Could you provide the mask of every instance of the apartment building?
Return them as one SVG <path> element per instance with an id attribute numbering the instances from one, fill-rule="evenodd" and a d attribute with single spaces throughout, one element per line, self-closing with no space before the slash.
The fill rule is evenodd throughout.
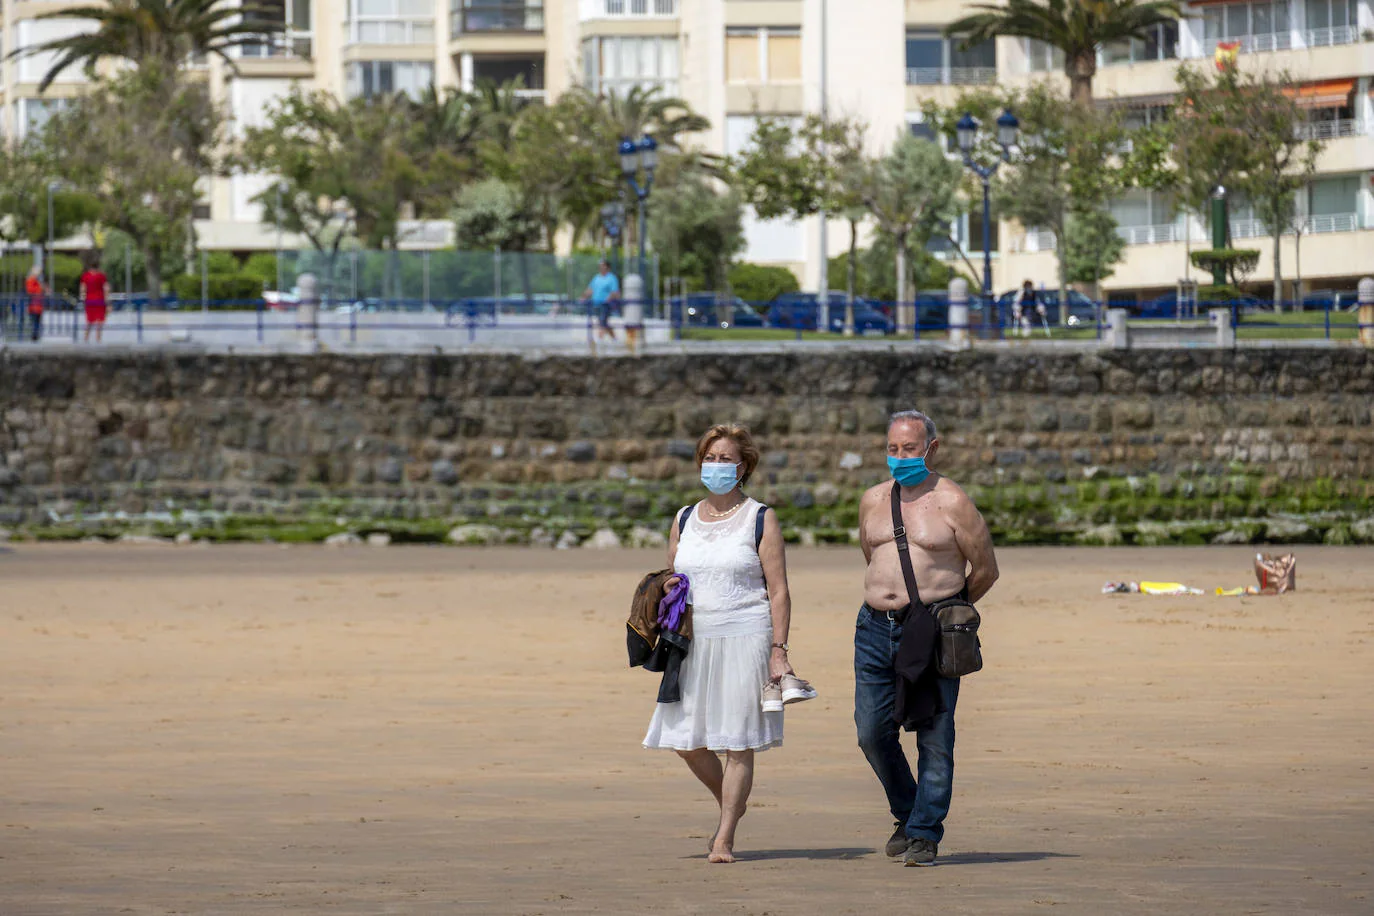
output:
<path id="1" fill-rule="evenodd" d="M 653 85 L 684 98 L 713 123 L 701 141 L 710 151 L 729 154 L 743 151 L 759 113 L 800 117 L 811 111 L 863 118 L 875 152 L 901 132 L 930 137 L 920 111 L 927 99 L 949 104 L 967 87 L 994 84 L 1025 87 L 1037 80 L 1063 81 L 1056 51 L 1023 40 L 1004 38 L 965 50 L 944 38 L 941 29 L 966 11 L 964 0 L 282 0 L 283 34 L 236 51 L 237 73 L 213 58 L 205 63 L 208 78 L 231 112 L 235 131 L 260 120 L 272 100 L 296 85 L 352 96 L 520 78 L 532 98 L 552 97 L 579 83 L 604 92 Z M 1201 0 L 1189 6 L 1189 17 L 1144 39 L 1102 49 L 1094 91 L 1101 104 L 1125 107 L 1130 120 L 1142 124 L 1164 115 L 1181 60 L 1209 65 L 1218 42 L 1239 42 L 1241 68 L 1290 73 L 1303 82 L 1298 98 L 1310 115 L 1305 132 L 1328 141 L 1317 174 L 1300 199 L 1302 275 L 1310 287 L 1348 286 L 1374 263 L 1374 0 Z M 1167 196 L 1134 191 L 1112 206 L 1128 248 L 1105 290 L 1146 293 L 1170 288 L 1188 272 L 1187 247 L 1208 243 L 1204 225 L 1178 212 Z M 822 250 L 832 255 L 848 244 L 847 225 L 833 220 L 823 238 L 819 220 L 749 220 L 747 258 L 792 267 L 809 289 L 821 283 Z M 271 176 L 239 176 L 209 182 L 198 234 L 206 247 L 246 250 L 274 245 L 252 198 L 270 185 Z M 49 63 L 40 57 L 0 63 L 0 133 L 20 137 L 84 87 L 85 75 L 73 69 L 40 97 L 36 84 Z M 994 284 L 1000 291 L 1027 279 L 1054 284 L 1053 236 L 1036 228 L 1001 222 L 993 227 Z M 35 21 L 35 15 L 75 4 L 73 0 L 0 0 L 0 48 L 34 45 L 82 27 L 74 20 Z M 1232 232 L 1265 252 L 1256 276 L 1268 276 L 1271 241 L 1242 200 L 1236 202 Z M 973 258 L 981 257 L 982 230 L 976 209 L 956 227 L 956 237 Z M 407 245 L 437 247 L 451 243 L 443 225 L 414 224 Z M 1290 234 L 1282 252 L 1290 276 L 1298 238 Z"/>

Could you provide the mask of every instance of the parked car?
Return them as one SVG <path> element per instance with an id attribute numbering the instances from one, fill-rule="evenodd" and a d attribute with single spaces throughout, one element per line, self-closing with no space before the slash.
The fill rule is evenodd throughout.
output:
<path id="1" fill-rule="evenodd" d="M 763 317 L 742 299 L 721 293 L 701 292 L 668 299 L 670 320 L 675 326 L 714 327 L 725 329 L 733 327 L 764 327 Z"/>
<path id="2" fill-rule="evenodd" d="M 820 295 L 816 293 L 794 292 L 780 295 L 768 305 L 767 327 L 817 331 L 820 314 Z M 892 334 L 895 327 L 894 320 L 868 300 L 856 297 L 854 301 L 854 331 L 861 334 Z M 843 333 L 846 321 L 847 293 L 839 291 L 829 291 L 826 298 L 829 309 L 829 324 L 827 330 L 832 333 Z"/>
<path id="3" fill-rule="evenodd" d="M 1099 306 L 1094 300 L 1080 292 L 1071 289 L 1067 291 L 1069 305 L 1066 325 L 1070 327 L 1095 324 L 1099 317 Z M 1042 289 L 1036 291 L 1037 300 L 1046 306 L 1045 322 L 1054 327 L 1061 323 L 1060 314 L 1059 289 Z M 1018 291 L 1014 290 L 1004 294 L 998 298 L 998 306 L 1004 320 L 1010 324 L 1013 304 Z M 1032 314 L 1028 317 L 1033 325 L 1038 324 L 1040 320 L 1036 314 Z"/>
<path id="4" fill-rule="evenodd" d="M 1178 313 L 1178 296 L 1176 291 L 1172 291 L 1140 304 L 1131 317 L 1154 319 L 1174 319 Z M 1243 294 L 1233 303 L 1239 305 L 1241 312 L 1272 311 L 1272 303 L 1249 294 Z M 1204 317 L 1209 306 L 1231 306 L 1233 301 L 1217 302 L 1204 301 L 1200 299 L 1197 304 L 1198 315 Z"/>

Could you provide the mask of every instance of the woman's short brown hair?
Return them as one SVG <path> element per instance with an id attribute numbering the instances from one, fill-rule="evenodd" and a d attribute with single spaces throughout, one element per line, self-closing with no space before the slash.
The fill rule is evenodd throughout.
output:
<path id="1" fill-rule="evenodd" d="M 699 469 L 704 462 L 705 456 L 714 444 L 722 439 L 731 439 L 739 449 L 744 467 L 739 480 L 741 485 L 746 484 L 759 464 L 760 452 L 748 428 L 739 424 L 717 424 L 708 429 L 699 440 L 696 447 L 696 462 Z"/>

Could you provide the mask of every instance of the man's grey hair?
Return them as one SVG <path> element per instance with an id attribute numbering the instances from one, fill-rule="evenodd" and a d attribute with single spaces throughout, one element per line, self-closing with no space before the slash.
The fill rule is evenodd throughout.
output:
<path id="1" fill-rule="evenodd" d="M 888 429 L 900 422 L 917 422 L 923 425 L 927 444 L 937 438 L 938 433 L 935 422 L 920 410 L 904 410 L 896 412 L 891 415 Z"/>

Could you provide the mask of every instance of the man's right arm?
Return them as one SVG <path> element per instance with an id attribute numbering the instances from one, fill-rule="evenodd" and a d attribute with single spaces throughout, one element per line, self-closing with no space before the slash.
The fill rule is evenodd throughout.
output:
<path id="1" fill-rule="evenodd" d="M 863 552 L 866 564 L 871 561 L 873 547 L 868 536 L 869 528 L 868 521 L 874 510 L 877 501 L 876 496 L 879 492 L 879 488 L 872 488 L 862 496 L 859 511 L 858 523 L 860 535 L 860 545 Z"/>

